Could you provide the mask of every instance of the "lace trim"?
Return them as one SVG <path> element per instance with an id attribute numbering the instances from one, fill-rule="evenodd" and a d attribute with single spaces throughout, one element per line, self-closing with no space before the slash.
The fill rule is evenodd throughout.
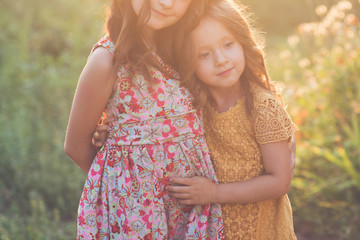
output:
<path id="1" fill-rule="evenodd" d="M 280 141 L 284 140 L 288 140 L 298 129 L 291 119 L 287 112 L 275 97 L 269 94 L 265 94 L 265 97 L 261 97 L 257 109 L 255 119 L 255 134 L 257 142 L 261 144 Z"/>

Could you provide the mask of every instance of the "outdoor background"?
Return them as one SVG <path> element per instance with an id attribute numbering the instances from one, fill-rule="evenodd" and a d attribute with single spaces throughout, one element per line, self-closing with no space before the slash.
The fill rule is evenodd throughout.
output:
<path id="1" fill-rule="evenodd" d="M 85 174 L 63 153 L 64 135 L 72 99 L 78 78 L 93 44 L 102 36 L 102 28 L 107 0 L 0 0 L 0 236 L 0 240 L 17 239 L 44 240 L 75 239 L 77 206 L 85 178 Z M 256 22 L 265 34 L 267 41 L 267 62 L 273 79 L 283 84 L 283 93 L 289 112 L 300 129 L 297 138 L 297 166 L 289 195 L 293 206 L 295 230 L 300 239 L 333 240 L 358 239 L 360 232 L 360 39 L 360 0 L 345 1 L 329 0 L 244 0 L 255 13 Z"/>

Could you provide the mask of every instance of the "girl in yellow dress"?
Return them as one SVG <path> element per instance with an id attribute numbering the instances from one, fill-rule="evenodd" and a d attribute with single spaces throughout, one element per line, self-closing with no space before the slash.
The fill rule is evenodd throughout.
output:
<path id="1" fill-rule="evenodd" d="M 288 143 L 297 128 L 284 108 L 281 99 L 270 80 L 264 62 L 264 54 L 255 38 L 255 32 L 250 26 L 243 9 L 230 0 L 213 0 L 197 26 L 180 47 L 182 51 L 178 62 L 182 64 L 178 68 L 184 84 L 195 96 L 196 107 L 203 107 L 207 143 L 209 147 L 219 185 L 204 177 L 180 178 L 169 179 L 174 184 L 167 187 L 168 192 L 181 203 L 186 205 L 216 203 L 221 203 L 224 221 L 225 239 L 287 239 L 296 239 L 294 232 L 291 206 L 287 194 L 289 190 L 292 176 Z"/>

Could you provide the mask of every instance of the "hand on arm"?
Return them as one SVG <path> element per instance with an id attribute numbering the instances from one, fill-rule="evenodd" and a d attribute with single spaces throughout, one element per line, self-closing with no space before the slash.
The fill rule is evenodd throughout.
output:
<path id="1" fill-rule="evenodd" d="M 108 124 L 114 119 L 111 117 L 106 117 L 101 121 L 99 122 L 94 133 L 93 132 L 92 140 L 92 144 L 98 149 L 100 149 L 104 144 L 106 140 L 109 129 L 109 125 Z"/>
<path id="2" fill-rule="evenodd" d="M 64 149 L 66 153 L 81 169 L 87 173 L 89 171 L 92 161 L 96 154 L 96 150 L 92 143 L 92 136 L 95 129 L 112 91 L 113 84 L 115 79 L 112 68 L 112 56 L 110 52 L 103 48 L 97 48 L 90 57 L 80 77 L 73 101 L 66 134 Z"/>
<path id="3" fill-rule="evenodd" d="M 250 203 L 279 197 L 285 194 L 289 191 L 291 180 L 290 153 L 288 145 L 286 141 L 280 141 L 282 142 L 271 143 L 260 145 L 264 163 L 265 171 L 263 175 L 245 181 L 221 184 L 214 184 L 209 180 L 206 181 L 199 177 L 189 178 L 191 179 L 195 178 L 194 181 L 188 180 L 170 179 L 171 183 L 182 184 L 186 186 L 169 186 L 168 189 L 170 195 L 178 199 L 181 203 L 186 204 L 223 203 Z"/>
<path id="4" fill-rule="evenodd" d="M 217 185 L 207 178 L 199 176 L 188 178 L 171 178 L 171 182 L 179 185 L 171 185 L 167 187 L 170 196 L 175 197 L 180 203 L 188 205 L 196 204 L 200 204 L 216 203 L 216 198 L 217 190 L 216 192 Z"/>

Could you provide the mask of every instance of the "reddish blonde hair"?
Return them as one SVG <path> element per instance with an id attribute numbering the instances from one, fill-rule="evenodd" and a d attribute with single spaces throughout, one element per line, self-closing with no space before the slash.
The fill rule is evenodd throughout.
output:
<path id="1" fill-rule="evenodd" d="M 211 0 L 209 5 L 203 13 L 201 18 L 209 18 L 218 21 L 232 33 L 236 39 L 242 46 L 244 50 L 245 62 L 245 68 L 243 73 L 240 78 L 240 87 L 239 91 L 246 97 L 246 110 L 250 115 L 253 110 L 253 95 L 251 89 L 251 84 L 255 83 L 262 87 L 270 90 L 275 93 L 275 89 L 270 80 L 265 64 L 262 40 L 258 31 L 250 25 L 249 16 L 246 12 L 247 8 L 236 4 L 231 0 Z M 187 38 L 178 47 L 179 49 L 176 57 L 179 58 L 178 64 L 176 67 L 180 74 L 184 85 L 192 92 L 195 97 L 194 103 L 196 107 L 202 107 L 208 102 L 213 101 L 206 86 L 194 75 L 195 69 L 196 52 L 193 39 L 190 33 Z"/>
<path id="2" fill-rule="evenodd" d="M 148 40 L 145 29 L 146 23 L 149 20 L 151 12 L 149 0 L 145 0 L 143 5 L 138 15 L 134 11 L 132 5 L 131 0 L 111 0 L 111 4 L 109 8 L 107 20 L 105 26 L 107 32 L 110 38 L 115 45 L 113 61 L 115 71 L 123 64 L 129 64 L 130 69 L 141 72 L 146 76 L 145 79 L 152 79 L 148 66 L 154 66 L 166 74 L 170 74 L 164 69 L 163 69 L 152 53 L 157 48 L 159 55 L 169 61 L 175 58 L 172 57 L 174 47 L 180 39 L 185 38 L 180 36 L 173 38 L 174 34 L 179 33 L 176 29 L 182 28 L 182 26 L 187 26 L 194 21 L 205 6 L 209 0 L 192 0 L 186 12 L 179 22 L 165 29 L 159 30 L 155 33 L 155 47 Z M 187 31 L 179 31 L 184 33 Z M 171 61 L 169 65 L 173 65 Z"/>
<path id="3" fill-rule="evenodd" d="M 208 5 L 212 0 L 192 0 L 189 6 L 187 11 L 183 17 L 179 22 L 170 27 L 157 31 L 155 38 L 156 45 L 158 46 L 158 52 L 161 57 L 170 65 L 175 69 L 178 70 L 178 66 L 180 65 L 180 61 L 179 57 L 182 51 L 181 47 L 191 33 L 192 30 L 196 28 Z"/>

